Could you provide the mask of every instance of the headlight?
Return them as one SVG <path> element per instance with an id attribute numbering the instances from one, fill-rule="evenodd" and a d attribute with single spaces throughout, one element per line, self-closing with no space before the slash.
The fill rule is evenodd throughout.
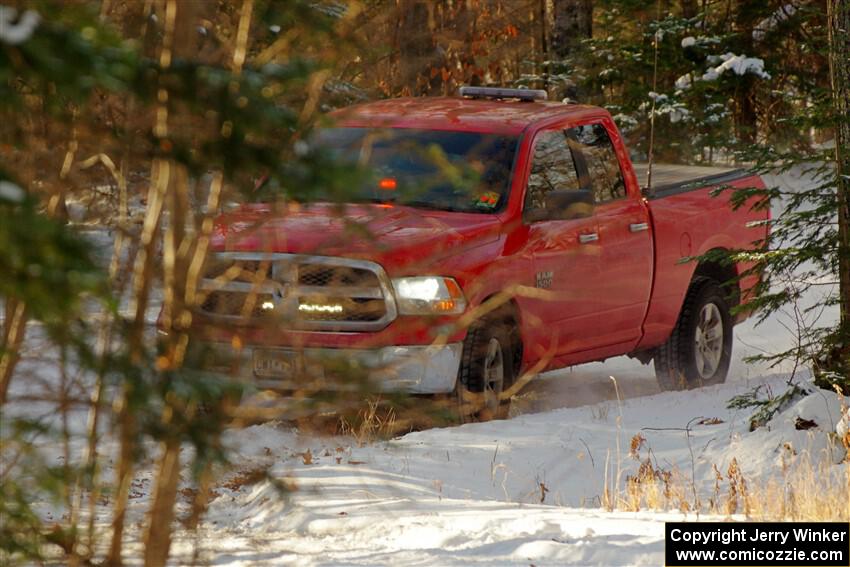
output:
<path id="1" fill-rule="evenodd" d="M 446 277 L 427 276 L 423 277 L 409 277 L 392 279 L 399 312 L 406 315 L 439 314 L 461 314 L 466 307 L 466 301 L 460 287 L 454 279 Z"/>

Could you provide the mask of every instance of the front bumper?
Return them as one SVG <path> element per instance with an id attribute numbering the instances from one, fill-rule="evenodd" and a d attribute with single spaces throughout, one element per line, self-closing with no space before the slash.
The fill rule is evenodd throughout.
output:
<path id="1" fill-rule="evenodd" d="M 449 393 L 454 390 L 462 354 L 462 344 L 390 346 L 372 349 L 340 348 L 287 348 L 248 346 L 238 349 L 226 343 L 194 342 L 185 365 L 194 370 L 228 375 L 261 389 L 285 391 L 356 391 L 401 392 L 415 394 L 432 394 Z"/>

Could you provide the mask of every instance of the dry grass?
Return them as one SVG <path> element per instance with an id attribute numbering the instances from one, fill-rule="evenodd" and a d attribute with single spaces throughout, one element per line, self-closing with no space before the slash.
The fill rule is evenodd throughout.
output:
<path id="1" fill-rule="evenodd" d="M 764 483 L 752 485 L 746 495 L 747 515 L 752 518 L 767 520 L 834 521 L 850 521 L 850 467 L 844 465 L 842 473 L 829 463 L 812 463 L 807 455 L 802 455 L 803 462 L 795 467 L 792 472 L 780 478 L 774 478 Z"/>
<path id="2" fill-rule="evenodd" d="M 269 475 L 267 466 L 257 466 L 256 467 L 240 470 L 219 484 L 222 487 L 234 491 L 239 491 L 242 487 L 253 485 L 267 479 Z"/>
<path id="3" fill-rule="evenodd" d="M 619 458 L 616 464 L 610 463 L 610 451 L 606 462 L 602 506 L 609 510 L 637 511 L 642 509 L 665 510 L 723 515 L 741 514 L 748 518 L 769 521 L 850 521 L 850 430 L 842 437 L 831 431 L 824 431 L 828 446 L 815 459 L 809 451 L 798 452 L 788 443 L 784 444 L 780 470 L 767 478 L 747 478 L 739 461 L 734 457 L 724 470 L 713 464 L 715 481 L 711 495 L 703 502 L 704 495 L 696 486 L 694 461 L 687 475 L 677 468 L 668 470 L 658 467 L 645 437 L 639 433 L 632 436 L 629 447 L 629 457 L 638 463 L 635 471 L 629 475 Z M 842 417 L 847 421 L 850 411 L 842 392 L 836 387 Z M 620 438 L 623 432 L 618 419 L 617 436 L 617 454 L 620 455 Z M 721 422 L 718 418 L 700 420 L 696 424 L 713 424 Z M 833 464 L 843 449 L 843 467 Z M 690 442 L 690 427 L 694 420 L 684 429 Z"/>
<path id="4" fill-rule="evenodd" d="M 738 460 L 733 458 L 724 471 L 714 465 L 715 482 L 712 494 L 704 502 L 689 476 L 677 469 L 665 470 L 654 465 L 650 456 L 640 457 L 641 448 L 649 451 L 642 436 L 636 435 L 632 440 L 632 457 L 639 462 L 635 474 L 626 474 L 624 488 L 614 491 L 607 486 L 603 505 L 609 508 L 627 511 L 649 510 L 673 510 L 720 515 L 740 514 L 748 518 L 769 521 L 789 520 L 802 521 L 850 521 L 850 466 L 835 466 L 831 458 L 815 459 L 809 453 L 793 454 L 793 449 L 786 447 L 786 465 L 781 467 L 777 474 L 766 479 L 747 478 Z M 835 448 L 839 447 L 839 440 L 834 438 Z"/>
<path id="5" fill-rule="evenodd" d="M 340 434 L 352 437 L 360 447 L 377 440 L 384 440 L 394 436 L 405 426 L 397 420 L 395 410 L 391 407 L 387 408 L 383 406 L 380 400 L 372 399 L 367 401 L 367 407 L 359 410 L 355 416 L 343 416 L 339 418 L 339 430 Z"/>

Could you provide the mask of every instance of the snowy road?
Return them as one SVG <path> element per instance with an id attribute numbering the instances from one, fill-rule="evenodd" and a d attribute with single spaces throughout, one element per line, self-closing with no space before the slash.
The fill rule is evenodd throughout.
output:
<path id="1" fill-rule="evenodd" d="M 766 427 L 749 433 L 749 410 L 728 410 L 727 400 L 759 383 L 781 392 L 784 376 L 732 383 L 696 391 L 663 394 L 515 417 L 511 420 L 420 431 L 389 441 L 358 446 L 350 437 L 310 438 L 282 424 L 270 423 L 232 432 L 228 440 L 238 456 L 239 472 L 222 480 L 200 534 L 201 557 L 217 565 L 466 565 L 663 565 L 663 522 L 669 519 L 695 519 L 697 515 L 647 511 L 609 513 L 601 508 L 606 484 L 627 500 L 622 487 L 648 457 L 656 471 L 669 473 L 669 496 L 659 497 L 658 504 L 674 510 L 693 505 L 695 494 L 704 505 L 714 498 L 725 515 L 731 481 L 725 477 L 716 488 L 715 468 L 725 474 L 735 458 L 752 490 L 783 470 L 790 471 L 803 455 L 832 463 L 841 458 L 840 452 L 828 446 L 825 435 L 840 417 L 839 402 L 835 396 L 809 395 Z M 246 473 L 266 466 L 275 479 L 290 481 L 298 488 L 287 498 L 281 498 L 270 484 Z M 176 547 L 178 562 L 190 556 L 195 541 L 187 536 Z M 794 429 L 796 417 L 817 420 L 818 426 L 805 432 Z M 833 468 L 839 482 L 850 482 L 848 464 Z M 636 458 L 629 453 L 635 435 L 643 437 Z"/>

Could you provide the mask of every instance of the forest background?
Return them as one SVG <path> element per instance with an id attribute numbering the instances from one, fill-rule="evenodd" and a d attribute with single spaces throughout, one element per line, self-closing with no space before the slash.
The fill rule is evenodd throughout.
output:
<path id="1" fill-rule="evenodd" d="M 168 558 L 182 443 L 192 444 L 191 471 L 199 486 L 190 525 L 202 516 L 213 464 L 226 460 L 218 440 L 231 408 L 206 402 L 225 399 L 231 384 L 198 384 L 181 371 L 187 338 L 184 314 L 194 306 L 199 268 L 207 252 L 213 216 L 229 201 L 255 199 L 301 200 L 320 189 L 343 198 L 348 173 L 298 144 L 330 109 L 385 97 L 454 95 L 460 85 L 524 86 L 548 90 L 550 99 L 600 105 L 610 110 L 636 158 L 699 164 L 742 163 L 757 171 L 803 169 L 821 181 L 801 193 L 770 187 L 764 195 L 788 201 L 787 213 L 772 222 L 772 246 L 751 257 L 767 276 L 755 305 L 766 315 L 818 285 L 834 288 L 818 307 L 838 304 L 841 316 L 837 327 L 801 329 L 795 348 L 772 356 L 796 358 L 815 369 L 822 383 L 846 388 L 850 369 L 850 240 L 848 236 L 850 11 L 846 0 L 781 1 L 709 0 L 414 0 L 345 2 L 284 0 L 4 0 L 0 12 L 0 287 L 4 315 L 0 338 L 0 398 L 3 444 L 0 544 L 9 557 L 40 557 L 48 542 L 75 563 L 101 555 L 111 564 L 121 563 L 127 499 L 134 468 L 150 445 L 157 448 L 157 481 L 145 533 L 147 564 L 160 565 Z M 74 410 L 87 412 L 86 427 L 76 431 L 63 420 L 45 425 L 8 412 L 10 384 L 23 378 L 18 364 L 28 347 L 28 323 L 39 323 L 41 345 L 54 350 L 58 380 L 46 384 L 41 400 L 55 404 L 57 417 Z M 99 441 L 105 423 L 117 433 L 116 481 L 107 487 L 101 475 Z M 112 495 L 111 540 L 104 548 L 95 544 L 94 507 L 105 489 Z M 153 347 L 145 335 L 154 290 L 161 290 L 166 341 Z M 105 263 L 80 228 L 106 226 L 115 234 L 112 256 Z M 37 439 L 44 434 L 64 442 L 67 459 L 58 467 L 43 460 Z M 65 503 L 65 520 L 47 525 L 32 508 L 41 498 Z M 257 171 L 269 172 L 274 194 L 252 192 Z M 79 459 L 70 457 L 74 438 L 86 448 Z"/>

